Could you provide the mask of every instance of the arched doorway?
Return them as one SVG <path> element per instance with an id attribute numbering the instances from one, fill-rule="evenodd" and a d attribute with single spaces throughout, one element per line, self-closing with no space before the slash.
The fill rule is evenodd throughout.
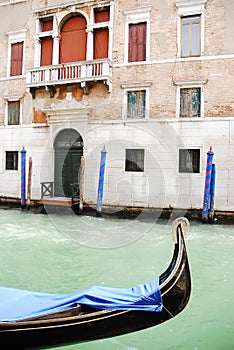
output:
<path id="1" fill-rule="evenodd" d="M 83 140 L 80 134 L 76 130 L 72 129 L 63 129 L 56 137 L 54 143 L 55 156 L 54 173 L 54 193 L 56 197 L 72 197 L 72 184 L 76 184 L 79 185 L 79 173 L 81 161 L 81 157 L 83 154 Z"/>

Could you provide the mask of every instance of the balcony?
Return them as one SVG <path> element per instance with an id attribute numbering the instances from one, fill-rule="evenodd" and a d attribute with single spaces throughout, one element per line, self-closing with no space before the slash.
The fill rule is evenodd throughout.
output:
<path id="1" fill-rule="evenodd" d="M 36 89 L 41 88 L 45 88 L 50 91 L 51 97 L 55 94 L 55 87 L 60 85 L 73 84 L 80 83 L 86 94 L 88 93 L 88 82 L 101 82 L 107 85 L 109 93 L 111 91 L 112 79 L 112 62 L 108 59 L 101 59 L 99 60 L 85 61 L 68 63 L 56 65 L 49 66 L 45 66 L 34 68 L 27 70 L 26 75 L 26 84 L 34 98 Z"/>

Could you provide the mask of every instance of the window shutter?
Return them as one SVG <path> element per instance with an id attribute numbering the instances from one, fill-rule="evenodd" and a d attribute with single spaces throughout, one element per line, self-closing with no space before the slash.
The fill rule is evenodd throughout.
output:
<path id="1" fill-rule="evenodd" d="M 128 57 L 128 61 L 131 62 L 135 62 L 137 59 L 137 39 L 136 26 L 134 25 L 129 25 L 129 44 Z"/>
<path id="2" fill-rule="evenodd" d="M 131 118 L 135 118 L 137 115 L 137 95 L 135 91 L 132 91 L 128 92 L 128 100 L 127 113 L 127 117 Z"/>
<path id="3" fill-rule="evenodd" d="M 22 71 L 23 55 L 23 42 L 19 42 L 21 43 L 16 43 L 11 45 L 11 63 L 10 72 L 10 76 L 15 76 L 22 75 Z"/>
<path id="4" fill-rule="evenodd" d="M 195 117 L 200 117 L 200 88 L 196 88 L 198 89 L 194 89 L 190 92 L 192 92 L 192 97 L 191 95 L 192 101 L 192 116 Z"/>
<path id="5" fill-rule="evenodd" d="M 140 23 L 138 24 L 130 24 L 129 27 L 129 41 L 128 60 L 130 62 L 145 61 L 146 57 L 146 23 Z"/>
<path id="6" fill-rule="evenodd" d="M 138 25 L 138 54 L 137 61 L 145 61 L 146 59 L 146 23 L 142 23 Z"/>

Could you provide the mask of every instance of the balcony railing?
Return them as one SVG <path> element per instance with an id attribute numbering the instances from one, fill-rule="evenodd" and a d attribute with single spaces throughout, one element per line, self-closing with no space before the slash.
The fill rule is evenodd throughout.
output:
<path id="1" fill-rule="evenodd" d="M 32 88 L 48 87 L 57 85 L 61 85 L 75 83 L 80 83 L 83 88 L 86 84 L 86 82 L 93 81 L 102 81 L 107 84 L 109 89 L 111 88 L 112 76 L 112 62 L 108 59 L 101 59 L 99 60 L 76 62 L 62 64 L 49 66 L 45 66 L 34 68 L 27 70 L 26 75 L 26 83 L 27 87 Z"/>

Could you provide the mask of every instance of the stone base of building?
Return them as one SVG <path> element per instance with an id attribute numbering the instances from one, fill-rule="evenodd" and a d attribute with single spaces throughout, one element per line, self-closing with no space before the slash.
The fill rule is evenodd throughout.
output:
<path id="1" fill-rule="evenodd" d="M 75 213 L 77 215 L 84 215 L 108 217 L 113 217 L 121 219 L 126 219 L 149 220 L 155 221 L 164 219 L 165 220 L 173 220 L 181 216 L 185 216 L 190 220 L 196 220 L 204 223 L 202 215 L 202 210 L 199 208 L 188 209 L 184 208 L 159 208 L 127 207 L 121 207 L 109 205 L 103 205 L 102 212 L 97 215 L 96 207 L 85 202 L 81 211 L 78 203 L 74 207 L 67 205 L 58 205 L 57 203 L 43 204 L 41 200 L 31 200 L 30 203 L 26 204 L 26 208 L 22 209 L 21 200 L 17 198 L 0 197 L 0 209 L 16 209 L 29 210 L 35 213 L 41 214 L 60 213 L 58 214 L 70 215 Z M 216 210 L 211 220 L 205 221 L 205 223 L 224 224 L 233 225 L 234 223 L 234 212 L 230 211 L 220 211 Z"/>

